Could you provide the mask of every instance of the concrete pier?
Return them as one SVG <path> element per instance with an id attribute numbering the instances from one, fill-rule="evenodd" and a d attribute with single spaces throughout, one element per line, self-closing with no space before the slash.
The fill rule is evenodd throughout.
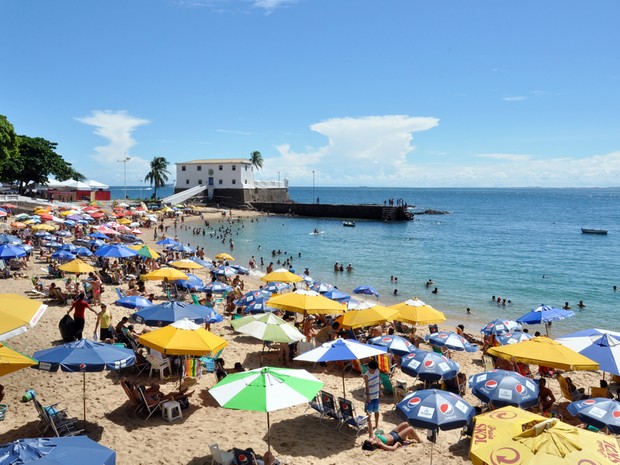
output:
<path id="1" fill-rule="evenodd" d="M 287 214 L 306 217 L 321 217 L 351 219 L 360 219 L 390 221 L 408 221 L 413 219 L 413 215 L 405 207 L 399 206 L 389 206 L 365 204 L 358 204 L 354 205 L 346 204 L 318 204 L 284 203 L 252 202 L 252 207 L 259 211 L 280 214 Z"/>

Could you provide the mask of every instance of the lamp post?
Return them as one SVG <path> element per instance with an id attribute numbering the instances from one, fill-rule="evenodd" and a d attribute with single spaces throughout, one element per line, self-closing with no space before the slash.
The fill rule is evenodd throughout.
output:
<path id="1" fill-rule="evenodd" d="M 124 164 L 124 202 L 127 198 L 127 191 L 126 186 L 127 188 L 126 175 L 126 165 L 129 160 L 132 159 L 125 154 L 123 160 L 118 160 L 116 161 Z"/>
<path id="2" fill-rule="evenodd" d="M 312 171 L 313 177 L 312 194 L 312 202 L 314 205 L 315 201 L 315 172 L 314 170 Z"/>
<path id="3" fill-rule="evenodd" d="M 141 178 L 140 183 L 140 200 L 142 200 L 142 187 L 143 181 Z"/>

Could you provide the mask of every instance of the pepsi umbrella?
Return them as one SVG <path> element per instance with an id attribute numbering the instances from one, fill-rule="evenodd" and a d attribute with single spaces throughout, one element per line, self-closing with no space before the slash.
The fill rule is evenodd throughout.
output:
<path id="1" fill-rule="evenodd" d="M 34 233 L 33 236 L 43 238 L 49 238 L 53 237 L 49 232 L 45 231 L 38 231 Z"/>
<path id="2" fill-rule="evenodd" d="M 110 238 L 106 235 L 100 232 L 96 232 L 89 234 L 90 235 L 88 236 L 94 239 L 97 239 L 106 240 Z"/>
<path id="3" fill-rule="evenodd" d="M 205 268 L 209 269 L 213 267 L 212 263 L 208 261 L 195 257 L 190 257 L 189 259 Z"/>
<path id="4" fill-rule="evenodd" d="M 537 405 L 539 388 L 536 383 L 516 372 L 497 369 L 469 376 L 469 386 L 475 396 L 486 404 L 492 404 L 494 409 L 510 405 L 526 409 Z"/>
<path id="5" fill-rule="evenodd" d="M 518 318 L 516 321 L 522 324 L 544 324 L 548 336 L 550 323 L 572 317 L 575 315 L 572 311 L 551 307 L 546 305 L 542 305 Z"/>
<path id="6" fill-rule="evenodd" d="M 94 253 L 97 256 L 109 258 L 129 258 L 138 255 L 136 251 L 130 249 L 123 245 L 115 244 L 110 245 L 104 245 L 98 248 Z"/>
<path id="7" fill-rule="evenodd" d="M 133 365 L 136 357 L 133 350 L 85 339 L 80 340 L 35 352 L 33 358 L 39 362 L 33 368 L 51 372 L 56 372 L 59 368 L 66 372 L 83 372 L 83 397 L 84 423 L 86 419 L 86 372 L 97 372 L 105 370 L 116 370 Z"/>
<path id="8" fill-rule="evenodd" d="M 588 424 L 600 429 L 607 427 L 609 431 L 615 434 L 620 434 L 620 402 L 612 399 L 602 398 L 591 398 L 572 402 L 566 407 L 571 415 L 579 417 L 584 423 Z"/>
<path id="9" fill-rule="evenodd" d="M 14 245 L 23 243 L 22 242 L 22 240 L 16 236 L 7 234 L 6 233 L 2 233 L 1 235 L 0 233 L 0 244 L 10 244 Z"/>
<path id="10" fill-rule="evenodd" d="M 395 335 L 385 335 L 372 338 L 367 341 L 367 344 L 385 347 L 390 352 L 402 356 L 408 355 L 416 351 L 417 349 L 408 339 Z"/>
<path id="11" fill-rule="evenodd" d="M 115 304 L 123 307 L 132 309 L 148 307 L 153 305 L 151 301 L 141 296 L 126 296 L 116 301 Z"/>
<path id="12" fill-rule="evenodd" d="M 155 243 L 158 245 L 169 246 L 178 244 L 179 242 L 171 238 L 165 238 Z"/>
<path id="13" fill-rule="evenodd" d="M 310 290 L 323 294 L 334 289 L 334 287 L 332 284 L 315 281 L 310 285 Z"/>
<path id="14" fill-rule="evenodd" d="M 190 273 L 186 273 L 189 279 L 175 281 L 177 285 L 185 289 L 192 290 L 196 290 L 203 287 L 204 283 L 199 277 L 195 275 Z"/>
<path id="15" fill-rule="evenodd" d="M 105 243 L 103 240 L 99 239 L 93 239 L 88 242 L 91 247 L 95 247 L 98 248 L 106 244 Z"/>
<path id="16" fill-rule="evenodd" d="M 229 266 L 221 266 L 214 268 L 213 268 L 210 273 L 216 276 L 220 276 L 231 277 L 237 274 L 237 270 Z"/>
<path id="17" fill-rule="evenodd" d="M 68 237 L 72 235 L 69 231 L 63 230 L 55 232 L 55 235 L 61 237 Z M 67 221 L 66 223 L 68 223 Z M 70 222 L 69 224 L 71 224 Z"/>
<path id="18" fill-rule="evenodd" d="M 509 345 L 528 340 L 534 337 L 534 336 L 524 332 L 518 331 L 513 333 L 509 332 L 496 336 L 496 340 L 502 345 Z"/>
<path id="19" fill-rule="evenodd" d="M 23 247 L 13 245 L 9 243 L 4 244 L 0 245 L 0 259 L 11 259 L 25 256 L 27 254 Z"/>
<path id="20" fill-rule="evenodd" d="M 75 252 L 78 257 L 89 257 L 93 255 L 92 251 L 89 249 L 85 247 L 79 247 Z"/>
<path id="21" fill-rule="evenodd" d="M 250 270 L 248 268 L 238 265 L 230 265 L 230 267 L 236 270 L 237 274 L 244 275 L 248 275 L 250 274 Z"/>
<path id="22" fill-rule="evenodd" d="M 195 250 L 189 246 L 181 243 L 177 243 L 170 246 L 167 248 L 170 250 L 183 253 L 193 253 Z"/>
<path id="23" fill-rule="evenodd" d="M 357 287 L 352 291 L 356 294 L 370 295 L 374 295 L 379 298 L 379 294 L 378 292 L 374 287 L 367 285 L 362 285 Z"/>
<path id="24" fill-rule="evenodd" d="M 116 452 L 113 450 L 99 444 L 86 436 L 73 436 L 69 437 L 22 439 L 0 446 L 0 463 L 10 465 L 115 465 L 116 461 Z"/>
<path id="25" fill-rule="evenodd" d="M 256 301 L 245 306 L 243 310 L 244 314 L 272 313 L 277 311 L 278 309 L 271 307 L 267 305 L 266 300 L 262 301 Z"/>
<path id="26" fill-rule="evenodd" d="M 478 346 L 470 343 L 463 337 L 454 332 L 438 332 L 429 335 L 426 338 L 430 344 L 441 347 L 446 347 L 447 349 L 459 351 L 474 352 L 478 350 Z"/>
<path id="27" fill-rule="evenodd" d="M 64 250 L 58 250 L 51 255 L 52 260 L 64 261 L 68 261 L 73 260 L 77 257 L 74 254 L 68 251 Z"/>
<path id="28" fill-rule="evenodd" d="M 351 296 L 345 293 L 340 291 L 337 289 L 333 289 L 324 293 L 323 295 L 328 298 L 342 303 L 347 301 L 352 298 L 351 297 Z"/>
<path id="29" fill-rule="evenodd" d="M 232 291 L 233 289 L 232 287 L 223 283 L 218 281 L 210 282 L 199 290 L 208 293 L 223 293 Z"/>
<path id="30" fill-rule="evenodd" d="M 243 307 L 256 302 L 261 302 L 267 300 L 272 295 L 269 291 L 259 290 L 250 291 L 245 294 L 239 299 L 235 300 L 235 305 Z"/>
<path id="31" fill-rule="evenodd" d="M 450 379 L 455 377 L 461 369 L 458 363 L 440 354 L 421 350 L 417 350 L 401 359 L 401 369 L 404 373 L 418 378 L 423 381 L 428 382 L 438 381 L 442 379 Z"/>
<path id="32" fill-rule="evenodd" d="M 212 318 L 212 309 L 204 306 L 191 304 L 177 301 L 170 301 L 142 308 L 133 314 L 132 319 L 139 323 L 151 326 L 163 327 L 182 319 L 187 319 L 197 324 L 201 324 Z"/>
<path id="33" fill-rule="evenodd" d="M 63 245 L 57 241 L 51 240 L 50 241 L 43 243 L 42 246 L 48 248 L 59 248 Z"/>
<path id="34" fill-rule="evenodd" d="M 411 425 L 415 427 L 433 430 L 449 430 L 463 427 L 470 424 L 475 414 L 475 409 L 460 396 L 450 392 L 433 389 L 419 390 L 407 395 L 402 401 L 398 403 L 396 409 L 400 417 Z"/>
<path id="35" fill-rule="evenodd" d="M 271 282 L 264 286 L 263 289 L 272 293 L 281 293 L 282 291 L 290 288 L 290 284 L 286 283 L 278 282 Z"/>
<path id="36" fill-rule="evenodd" d="M 508 320 L 504 320 L 496 319 L 486 324 L 480 331 L 483 335 L 498 335 L 503 334 L 507 332 L 513 332 L 518 331 L 522 328 L 521 324 L 514 321 Z"/>
<path id="37" fill-rule="evenodd" d="M 557 341 L 577 352 L 597 362 L 602 370 L 616 375 L 620 375 L 620 333 L 592 328 L 572 333 L 557 339 Z"/>
<path id="38" fill-rule="evenodd" d="M 67 251 L 75 255 L 78 249 L 75 245 L 68 243 L 61 245 L 60 250 L 62 250 Z"/>

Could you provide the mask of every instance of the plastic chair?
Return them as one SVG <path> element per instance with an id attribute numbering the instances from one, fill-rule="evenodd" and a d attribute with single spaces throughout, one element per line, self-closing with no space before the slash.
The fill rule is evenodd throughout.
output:
<path id="1" fill-rule="evenodd" d="M 216 443 L 208 445 L 212 456 L 212 460 L 211 465 L 213 465 L 216 463 L 223 465 L 228 465 L 232 464 L 235 459 L 235 455 L 231 453 L 219 448 L 219 445 Z"/>
<path id="2" fill-rule="evenodd" d="M 340 426 L 341 418 L 336 408 L 335 399 L 333 395 L 325 391 L 321 391 L 321 403 L 323 407 L 323 411 L 319 419 L 319 423 L 323 423 L 323 420 L 327 418 L 336 420 L 337 422 L 334 428 L 338 428 Z"/>
<path id="3" fill-rule="evenodd" d="M 155 356 L 149 353 L 146 357 L 147 361 L 150 363 L 149 378 L 150 379 L 152 375 L 153 370 L 158 370 L 160 375 L 160 379 L 164 381 L 164 372 L 167 368 L 171 376 L 171 369 L 170 362 L 168 358 L 160 358 Z"/>

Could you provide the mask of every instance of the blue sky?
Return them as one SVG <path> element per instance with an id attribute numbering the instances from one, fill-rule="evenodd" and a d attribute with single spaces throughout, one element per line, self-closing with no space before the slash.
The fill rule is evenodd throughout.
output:
<path id="1" fill-rule="evenodd" d="M 259 149 L 266 161 L 258 179 L 276 179 L 278 172 L 296 186 L 311 185 L 313 169 L 317 186 L 384 186 L 429 187 L 478 186 L 606 187 L 620 185 L 620 61 L 618 24 L 620 1 L 608 0 L 586 3 L 582 1 L 396 0 L 117 0 L 65 1 L 3 0 L 0 4 L 0 37 L 4 45 L 0 76 L 0 114 L 6 115 L 20 134 L 43 137 L 58 143 L 58 151 L 88 178 L 116 185 L 123 184 L 123 154 L 132 157 L 127 164 L 127 184 L 139 184 L 153 156 L 166 156 L 175 179 L 174 163 L 203 158 L 239 158 Z"/>

